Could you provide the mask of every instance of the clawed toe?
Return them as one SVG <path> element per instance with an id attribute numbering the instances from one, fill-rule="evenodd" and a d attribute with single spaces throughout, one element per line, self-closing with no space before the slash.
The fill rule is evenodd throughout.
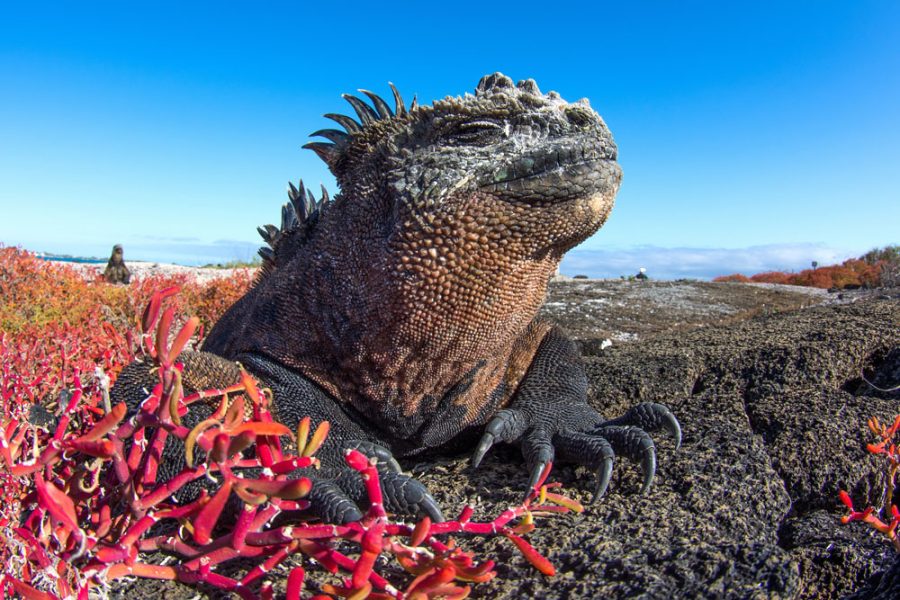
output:
<path id="1" fill-rule="evenodd" d="M 643 495 L 647 494 L 652 484 L 656 471 L 656 457 L 655 448 L 652 446 L 644 450 L 641 462 L 641 466 L 643 474 L 643 485 L 640 493 Z"/>
<path id="2" fill-rule="evenodd" d="M 592 497 L 590 501 L 591 504 L 595 503 L 603 496 L 604 496 L 611 479 L 613 468 L 614 460 L 611 456 L 604 458 L 598 471 L 598 480 Z"/>
<path id="3" fill-rule="evenodd" d="M 325 523 L 344 524 L 360 520 L 364 515 L 357 505 L 345 491 L 338 485 L 331 481 L 325 480 L 318 480 L 313 476 L 313 485 L 307 499 L 310 503 L 311 508 Z"/>
<path id="4" fill-rule="evenodd" d="M 384 507 L 389 512 L 416 516 L 426 515 L 434 522 L 441 522 L 445 520 L 438 503 L 421 482 L 402 472 L 400 466 L 387 448 L 370 442 L 351 442 L 347 447 L 376 458 Z M 345 467 L 307 474 L 314 483 L 308 498 L 312 510 L 327 523 L 344 524 L 362 519 L 369 505 L 369 501 L 364 480 L 357 471 L 349 467 Z"/>
<path id="5" fill-rule="evenodd" d="M 486 431 L 481 438 L 470 461 L 472 470 L 477 469 L 489 449 L 493 446 L 495 439 L 494 435 Z"/>
<path id="6" fill-rule="evenodd" d="M 419 516 L 423 514 L 428 516 L 432 522 L 444 522 L 445 519 L 437 503 L 431 495 L 427 494 L 419 503 L 420 509 L 418 513 Z"/>
<path id="7" fill-rule="evenodd" d="M 632 426 L 604 425 L 594 429 L 594 435 L 602 437 L 609 442 L 617 454 L 623 455 L 632 460 L 641 464 L 643 479 L 641 494 L 645 494 L 651 487 L 656 471 L 656 454 L 655 445 L 649 434 L 641 428 Z"/>
<path id="8" fill-rule="evenodd" d="M 388 448 L 372 442 L 364 441 L 357 441 L 346 444 L 346 448 L 358 450 L 363 454 L 370 457 L 374 456 L 377 460 L 377 465 L 380 470 L 387 470 L 396 473 L 401 473 L 402 469 L 400 465 L 394 457 Z"/>
<path id="9" fill-rule="evenodd" d="M 470 462 L 472 469 L 476 469 L 480 464 L 486 453 L 496 441 L 509 442 L 517 440 L 523 435 L 527 428 L 527 421 L 520 411 L 512 409 L 506 409 L 500 411 L 488 424 L 483 435 L 478 444 Z"/>
<path id="10" fill-rule="evenodd" d="M 386 473 L 381 475 L 381 482 L 386 510 L 392 512 L 415 515 L 425 514 L 434 522 L 444 522 L 444 517 L 436 501 L 421 482 L 401 473 Z"/>
<path id="11" fill-rule="evenodd" d="M 529 469 L 530 475 L 527 489 L 526 490 L 526 498 L 538 484 L 547 468 L 553 461 L 555 457 L 555 451 L 551 439 L 550 434 L 542 430 L 535 430 L 528 435 L 523 441 L 521 450 Z"/>
<path id="12" fill-rule="evenodd" d="M 560 457 L 570 462 L 585 466 L 597 472 L 597 481 L 591 502 L 595 502 L 604 495 L 609 485 L 615 460 L 615 451 L 609 442 L 601 436 L 587 434 L 575 431 L 567 431 L 554 436 L 554 444 Z"/>
<path id="13" fill-rule="evenodd" d="M 648 432 L 663 429 L 674 438 L 676 451 L 680 446 L 682 439 L 682 433 L 680 425 L 674 414 L 664 405 L 652 402 L 646 402 L 637 405 L 628 410 L 623 416 L 605 422 L 600 426 L 630 425 Z"/>

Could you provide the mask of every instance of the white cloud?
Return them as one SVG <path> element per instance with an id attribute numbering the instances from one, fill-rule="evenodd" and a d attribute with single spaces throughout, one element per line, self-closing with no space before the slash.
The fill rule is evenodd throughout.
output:
<path id="1" fill-rule="evenodd" d="M 857 251 L 836 248 L 823 244 L 798 243 L 762 245 L 743 248 L 667 248 L 651 246 L 599 249 L 574 249 L 563 258 L 560 271 L 566 275 L 582 274 L 598 278 L 612 278 L 637 274 L 640 268 L 645 267 L 650 278 L 665 279 L 689 278 L 708 279 L 716 276 L 737 273 L 748 275 L 766 271 L 797 271 L 811 267 L 811 261 L 817 261 L 820 266 L 838 263 L 848 258 L 860 255 L 869 248 Z"/>

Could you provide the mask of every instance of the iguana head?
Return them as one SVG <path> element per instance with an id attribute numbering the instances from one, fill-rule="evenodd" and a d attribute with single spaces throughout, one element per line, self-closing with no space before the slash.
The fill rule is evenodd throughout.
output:
<path id="1" fill-rule="evenodd" d="M 603 120 L 584 99 L 569 104 L 554 92 L 542 94 L 533 80 L 514 82 L 499 72 L 482 78 L 472 96 L 448 97 L 428 105 L 406 107 L 394 87 L 395 109 L 371 92 L 363 91 L 372 101 L 372 106 L 353 96 L 345 96 L 356 111 L 359 121 L 340 115 L 327 115 L 346 129 L 315 132 L 331 141 L 307 144 L 323 158 L 337 178 L 343 196 L 355 203 L 367 203 L 370 214 L 390 214 L 391 239 L 425 260 L 452 244 L 451 236 L 486 245 L 502 243 L 510 259 L 527 259 L 552 254 L 555 258 L 596 231 L 606 219 L 622 177 L 616 161 L 617 148 Z"/>

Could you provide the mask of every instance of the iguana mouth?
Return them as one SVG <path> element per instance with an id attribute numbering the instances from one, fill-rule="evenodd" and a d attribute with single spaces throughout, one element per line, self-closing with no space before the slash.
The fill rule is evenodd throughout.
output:
<path id="1" fill-rule="evenodd" d="M 596 148 L 575 148 L 548 152 L 538 156 L 522 157 L 511 164 L 497 169 L 493 174 L 493 180 L 481 188 L 500 196 L 508 196 L 516 200 L 559 201 L 591 195 L 604 190 L 614 190 L 621 178 L 621 170 L 616 161 L 616 149 Z"/>

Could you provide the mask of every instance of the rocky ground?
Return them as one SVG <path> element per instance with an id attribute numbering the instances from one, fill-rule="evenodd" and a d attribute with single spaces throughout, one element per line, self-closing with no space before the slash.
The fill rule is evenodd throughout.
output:
<path id="1" fill-rule="evenodd" d="M 687 331 L 695 328 L 739 322 L 754 316 L 804 308 L 815 304 L 841 302 L 847 297 L 843 294 L 832 294 L 822 289 L 770 284 L 726 284 L 683 280 L 654 282 L 558 278 L 550 284 L 548 297 L 542 310 L 544 316 L 562 325 L 587 354 L 596 352 L 606 339 L 610 343 L 638 341 L 663 332 Z"/>
<path id="2" fill-rule="evenodd" d="M 476 597 L 615 598 L 841 598 L 856 592 L 859 598 L 874 597 L 883 571 L 895 561 L 889 544 L 862 524 L 841 525 L 837 490 L 850 490 L 857 505 L 877 502 L 881 488 L 877 461 L 863 449 L 871 439 L 865 424 L 872 414 L 888 421 L 900 411 L 900 394 L 879 394 L 860 379 L 863 371 L 883 387 L 900 384 L 900 295 L 894 294 L 802 295 L 795 290 L 730 284 L 573 282 L 555 286 L 546 310 L 583 343 L 592 390 L 591 403 L 611 418 L 639 401 L 664 402 L 676 412 L 685 431 L 682 448 L 676 453 L 670 440 L 659 435 L 659 470 L 656 485 L 646 497 L 639 496 L 639 471 L 625 460 L 618 464 L 609 495 L 581 516 L 544 522 L 529 538 L 552 559 L 560 571 L 554 579 L 519 571 L 522 560 L 500 542 L 484 545 L 505 563 L 498 579 L 476 589 Z M 512 449 L 494 455 L 486 469 L 467 482 L 459 464 L 448 463 L 448 473 L 422 475 L 432 489 L 444 491 L 447 506 L 478 494 L 488 503 L 510 502 L 527 480 L 519 458 Z M 554 475 L 586 503 L 593 475 L 563 465 Z M 632 340 L 601 349 L 596 332 L 587 327 L 594 304 L 613 308 L 596 321 L 604 338 Z M 900 567 L 885 577 L 881 598 L 900 598 Z M 578 296 L 578 303 L 559 300 Z"/>
<path id="3" fill-rule="evenodd" d="M 862 373 L 885 388 L 900 383 L 900 293 L 869 292 L 844 295 L 786 287 L 686 282 L 601 282 L 576 280 L 554 283 L 544 313 L 561 324 L 582 346 L 592 387 L 590 400 L 600 412 L 612 418 L 642 400 L 670 405 L 682 423 L 685 438 L 679 451 L 663 433 L 657 436 L 659 466 L 655 484 L 647 496 L 639 496 L 640 476 L 635 464 L 619 460 L 608 494 L 583 514 L 543 520 L 528 539 L 558 567 L 556 577 L 541 576 L 504 540 L 462 540 L 465 547 L 498 560 L 498 578 L 474 588 L 474 598 L 844 598 L 900 598 L 900 569 L 888 543 L 861 524 L 840 525 L 839 489 L 849 489 L 858 507 L 877 502 L 881 488 L 878 462 L 864 450 L 871 438 L 865 422 L 873 414 L 888 422 L 900 409 L 900 393 L 879 393 L 862 381 Z M 476 473 L 469 473 L 465 459 L 442 458 L 407 466 L 425 482 L 449 514 L 478 496 L 480 517 L 492 516 L 519 499 L 528 478 L 516 448 L 494 448 Z M 568 493 L 587 503 L 595 476 L 581 469 L 559 464 L 551 477 L 564 483 Z M 138 595 L 192 595 L 194 591 L 140 584 Z"/>

